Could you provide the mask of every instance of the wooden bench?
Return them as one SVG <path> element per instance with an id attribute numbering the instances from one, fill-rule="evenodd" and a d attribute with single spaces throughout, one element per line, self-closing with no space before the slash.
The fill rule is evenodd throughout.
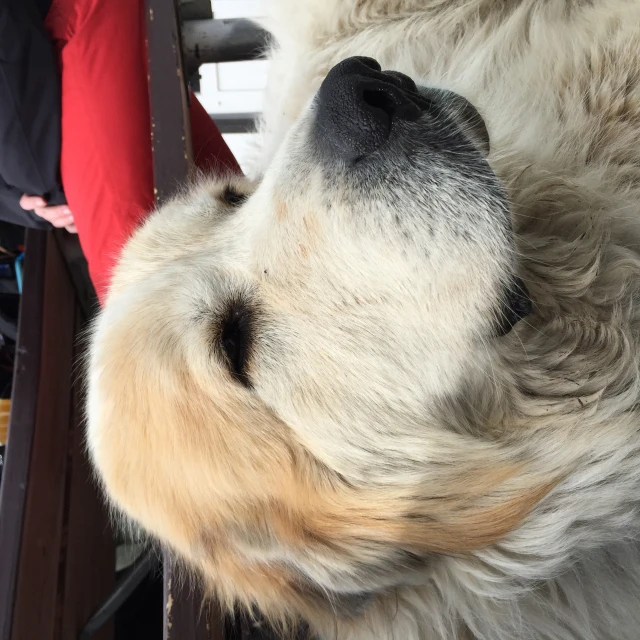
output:
<path id="1" fill-rule="evenodd" d="M 26 234 L 23 289 L 20 313 L 9 431 L 0 497 L 0 640 L 75 640 L 92 613 L 111 591 L 115 583 L 115 548 L 106 511 L 92 478 L 85 451 L 82 424 L 82 391 L 78 367 L 80 335 L 86 325 L 93 303 L 92 290 L 77 239 L 59 232 L 28 230 Z M 94 637 L 98 640 L 113 639 L 113 625 L 107 624 Z"/>

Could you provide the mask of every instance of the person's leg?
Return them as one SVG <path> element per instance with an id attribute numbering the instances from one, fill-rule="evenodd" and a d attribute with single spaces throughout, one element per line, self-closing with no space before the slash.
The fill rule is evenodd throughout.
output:
<path id="1" fill-rule="evenodd" d="M 154 205 L 153 177 L 145 38 L 144 2 L 140 0 L 54 0 L 46 23 L 60 50 L 62 81 L 62 149 L 61 168 L 63 185 L 98 296 L 102 302 L 108 287 L 111 270 L 124 243 Z M 213 123 L 195 99 L 192 103 L 194 146 L 198 151 L 198 164 L 237 170 L 237 165 Z"/>

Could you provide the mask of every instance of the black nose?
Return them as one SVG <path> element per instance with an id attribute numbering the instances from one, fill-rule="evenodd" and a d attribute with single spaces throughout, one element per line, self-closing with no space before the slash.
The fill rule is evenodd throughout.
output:
<path id="1" fill-rule="evenodd" d="M 318 146 L 344 161 L 352 162 L 377 149 L 388 140 L 395 122 L 402 120 L 409 121 L 418 119 L 422 112 L 415 83 L 409 77 L 397 72 L 382 72 L 379 64 L 373 58 L 353 57 L 343 61 L 331 69 L 321 86 L 317 96 L 316 129 Z"/>

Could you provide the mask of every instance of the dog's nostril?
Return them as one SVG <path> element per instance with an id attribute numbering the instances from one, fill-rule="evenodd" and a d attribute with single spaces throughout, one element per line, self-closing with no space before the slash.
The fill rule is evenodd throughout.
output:
<path id="1" fill-rule="evenodd" d="M 391 116 L 396 106 L 396 100 L 383 90 L 373 90 L 369 89 L 363 91 L 362 98 L 363 101 L 370 106 L 376 108 L 381 109 Z"/>
<path id="2" fill-rule="evenodd" d="M 363 91 L 362 96 L 362 101 L 371 108 L 385 114 L 388 119 L 388 126 L 390 127 L 393 115 L 397 108 L 397 103 L 394 98 L 383 90 L 374 90 L 368 89 Z"/>
<path id="3" fill-rule="evenodd" d="M 384 84 L 379 86 L 371 87 L 362 90 L 360 94 L 360 103 L 364 110 L 369 112 L 373 115 L 376 122 L 385 128 L 387 135 L 390 131 L 393 120 L 414 120 L 420 116 L 421 112 L 421 108 L 394 86 Z"/>

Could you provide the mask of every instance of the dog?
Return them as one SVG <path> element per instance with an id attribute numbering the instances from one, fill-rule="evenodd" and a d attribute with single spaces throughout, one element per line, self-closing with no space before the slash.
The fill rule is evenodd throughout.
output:
<path id="1" fill-rule="evenodd" d="M 287 636 L 301 620 L 322 640 L 632 640 L 640 634 L 640 244 L 640 3 L 628 0 L 272 0 L 265 24 L 273 35 L 270 73 L 254 168 L 248 177 L 208 177 L 186 189 L 148 218 L 127 244 L 119 260 L 104 308 L 92 328 L 88 361 L 87 442 L 97 475 L 113 510 L 181 557 L 223 607 L 257 608 Z"/>

